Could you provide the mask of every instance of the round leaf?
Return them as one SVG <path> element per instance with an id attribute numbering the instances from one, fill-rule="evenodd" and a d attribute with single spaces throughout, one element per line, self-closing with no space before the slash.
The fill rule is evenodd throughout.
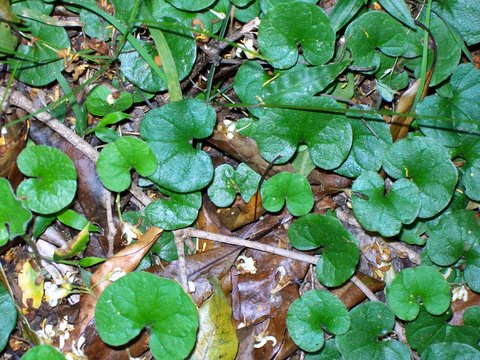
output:
<path id="1" fill-rule="evenodd" d="M 456 343 L 452 343 L 440 343 L 434 344 L 428 348 L 422 356 L 420 360 L 449 360 L 453 359 L 458 360 L 476 360 L 480 359 L 480 351 L 471 346 L 466 344 Z"/>
<path id="2" fill-rule="evenodd" d="M 198 317 L 196 308 L 189 296 L 185 294 L 179 284 L 171 280 L 157 277 L 149 273 L 141 272 L 130 273 L 116 281 L 106 288 L 98 300 L 95 310 L 95 320 L 98 332 L 102 340 L 108 344 L 114 346 L 124 345 L 138 335 L 144 327 L 148 326 L 150 330 L 150 350 L 156 359 L 183 359 L 190 353 L 196 340 L 196 333 L 198 326 Z"/>
<path id="3" fill-rule="evenodd" d="M 302 295 L 299 299 L 292 303 L 288 311 L 287 320 L 287 327 L 290 335 L 294 341 L 302 350 L 311 352 L 320 350 L 324 344 L 324 335 L 322 328 L 332 334 L 340 334 L 344 333 L 349 329 L 350 323 L 350 316 L 346 307 L 337 297 L 326 291 L 315 290 L 311 290 Z"/>
<path id="4" fill-rule="evenodd" d="M 288 230 L 289 239 L 292 245 L 297 249 L 307 251 L 323 247 L 323 253 L 316 266 L 316 273 L 319 280 L 323 285 L 332 287 L 340 285 L 352 276 L 354 272 L 359 259 L 358 241 L 354 236 L 344 229 L 339 220 L 331 216 L 324 216 L 316 214 L 308 214 L 294 221 Z"/>
<path id="5" fill-rule="evenodd" d="M 40 359 L 45 360 L 64 360 L 66 359 L 62 353 L 57 350 L 57 349 L 50 345 L 39 345 L 32 348 L 23 355 L 21 359 L 24 360 L 36 360 Z"/>
<path id="6" fill-rule="evenodd" d="M 145 177 L 153 174 L 157 167 L 157 162 L 155 156 L 150 148 L 146 143 L 139 139 L 131 137 L 121 137 L 113 143 L 107 144 L 100 153 L 96 166 L 99 177 L 105 187 L 111 191 L 120 192 L 126 190 L 130 186 L 131 180 L 130 172 L 133 167 L 140 175 Z"/>
<path id="7" fill-rule="evenodd" d="M 294 2 L 292 3 L 280 3 L 275 5 L 262 19 L 258 33 L 258 40 L 259 48 L 272 66 L 283 69 L 291 67 L 297 63 L 298 57 L 298 45 L 301 45 L 302 50 L 302 54 L 309 63 L 313 65 L 320 65 L 329 61 L 333 56 L 335 45 L 335 32 L 328 17 L 322 9 L 314 4 L 302 2 Z"/>
<path id="8" fill-rule="evenodd" d="M 13 300 L 4 285 L 0 281 L 0 353 L 6 347 L 10 334 L 16 326 L 17 315 L 17 311 Z"/>
<path id="9" fill-rule="evenodd" d="M 87 97 L 86 104 L 88 111 L 95 116 L 103 116 L 114 112 L 127 110 L 133 103 L 133 95 L 125 91 L 122 92 L 111 89 L 103 85 L 101 85 L 96 87 Z"/>
<path id="10" fill-rule="evenodd" d="M 77 176 L 76 170 L 72 161 L 69 157 L 59 150 L 48 146 L 38 145 L 24 149 L 18 157 L 17 162 L 18 167 L 23 174 L 32 178 L 22 181 L 17 189 L 17 195 L 25 199 L 25 202 L 29 209 L 41 214 L 50 214 L 61 210 L 71 203 L 75 195 L 77 184 L 76 182 Z"/>
<path id="11" fill-rule="evenodd" d="M 16 198 L 11 187 L 9 182 L 5 178 L 0 178 L 0 198 L 2 199 L 0 202 L 0 246 L 4 245 L 7 241 L 12 239 L 17 236 L 25 234 L 27 229 L 28 224 L 32 218 L 31 212 L 24 208 L 21 201 Z"/>
<path id="12" fill-rule="evenodd" d="M 383 303 L 379 302 L 369 302 L 357 306 L 350 312 L 351 320 L 351 326 L 349 331 L 336 337 L 336 345 L 345 360 L 370 359 L 410 360 L 410 351 L 406 345 L 400 341 L 381 339 L 392 331 L 395 321 L 395 317 L 391 310 Z"/>
<path id="13" fill-rule="evenodd" d="M 416 318 L 420 309 L 419 301 L 421 301 L 429 313 L 436 315 L 441 314 L 448 310 L 450 303 L 450 289 L 448 283 L 443 276 L 432 267 L 424 266 L 420 266 L 415 268 L 408 268 L 401 271 L 390 284 L 386 290 L 386 296 L 388 304 L 397 317 L 403 320 L 412 320 Z"/>
<path id="14" fill-rule="evenodd" d="M 386 196 L 383 179 L 379 174 L 370 171 L 366 171 L 355 181 L 352 187 L 352 205 L 355 216 L 366 230 L 379 232 L 382 236 L 391 237 L 400 233 L 403 224 L 410 224 L 416 219 L 420 210 L 420 193 L 416 185 L 409 180 L 405 179 L 401 179 L 396 181 Z"/>
<path id="15" fill-rule="evenodd" d="M 347 48 L 351 51 L 353 59 L 353 65 L 359 68 L 368 69 L 375 71 L 380 65 L 380 58 L 378 50 L 389 56 L 396 57 L 401 56 L 407 51 L 408 45 L 408 37 L 405 28 L 398 22 L 386 13 L 375 11 L 369 11 L 358 18 L 347 27 L 345 34 Z"/>
<path id="16" fill-rule="evenodd" d="M 297 173 L 281 172 L 271 178 L 262 185 L 261 192 L 263 206 L 267 211 L 274 212 L 280 211 L 283 207 L 285 202 L 290 213 L 295 216 L 301 216 L 306 214 L 313 208 L 314 202 L 314 197 L 309 183 L 305 176 Z"/>
<path id="17" fill-rule="evenodd" d="M 260 119 L 256 130 L 252 136 L 257 143 L 263 158 L 269 162 L 273 162 L 277 157 L 282 156 L 276 163 L 284 163 L 293 157 L 299 144 L 304 143 L 308 146 L 311 159 L 316 166 L 325 169 L 332 169 L 337 167 L 345 160 L 351 147 L 352 141 L 352 128 L 345 120 L 344 115 L 302 110 L 278 109 L 268 109 Z M 308 100 L 301 100 L 300 106 L 305 105 L 333 109 L 344 108 L 334 100 L 329 98 L 308 98 Z"/>
<path id="18" fill-rule="evenodd" d="M 193 223 L 196 219 L 202 203 L 201 193 L 197 192 L 185 194 L 180 194 L 161 189 L 162 192 L 169 196 L 169 199 L 165 199 L 157 200 L 149 204 L 145 209 L 145 215 L 149 223 L 166 230 L 173 230 L 185 227 Z"/>
<path id="19" fill-rule="evenodd" d="M 168 2 L 179 9 L 190 11 L 197 11 L 202 10 L 208 7 L 213 4 L 216 0 L 165 0 Z"/>
<path id="20" fill-rule="evenodd" d="M 476 212 L 467 210 L 458 210 L 444 216 L 429 232 L 429 238 L 427 244 L 427 250 L 429 258 L 436 264 L 443 266 L 448 266 L 453 264 L 461 258 L 465 259 L 465 264 L 464 277 L 470 289 L 476 292 L 480 292 L 480 227 L 476 220 Z"/>
<path id="21" fill-rule="evenodd" d="M 411 179 L 420 190 L 420 201 L 421 205 L 419 217 L 426 218 L 434 216 L 447 206 L 453 195 L 458 178 L 457 172 L 454 164 L 450 161 L 450 157 L 446 148 L 440 145 L 431 139 L 420 137 L 414 137 L 401 140 L 393 144 L 389 149 L 384 159 L 384 169 L 391 176 L 395 178 L 404 178 Z"/>
<path id="22" fill-rule="evenodd" d="M 140 130 L 143 137 L 153 150 L 159 164 L 157 169 L 150 179 L 157 184 L 170 190 L 178 192 L 189 192 L 202 189 L 210 182 L 213 176 L 213 166 L 210 157 L 203 151 L 195 149 L 190 142 L 194 139 L 202 139 L 211 135 L 216 121 L 216 115 L 214 109 L 200 100 L 194 99 L 189 99 L 177 102 L 172 102 L 162 107 L 152 110 L 146 114 L 141 124 Z"/>
<path id="23" fill-rule="evenodd" d="M 477 141 L 462 154 L 466 161 L 465 165 L 461 168 L 463 173 L 461 180 L 461 184 L 465 187 L 465 194 L 471 199 L 475 201 L 480 201 L 480 141 Z"/>

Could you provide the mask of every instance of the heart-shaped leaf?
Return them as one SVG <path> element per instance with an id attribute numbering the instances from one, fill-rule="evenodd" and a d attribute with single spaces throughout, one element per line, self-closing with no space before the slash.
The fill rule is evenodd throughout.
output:
<path id="1" fill-rule="evenodd" d="M 429 232 L 429 238 L 427 244 L 428 257 L 436 264 L 442 266 L 448 266 L 453 264 L 461 258 L 465 260 L 464 278 L 471 290 L 476 292 L 480 292 L 480 226 L 475 219 L 476 213 L 468 210 L 457 210 L 443 217 Z"/>
<path id="2" fill-rule="evenodd" d="M 368 302 L 357 306 L 350 311 L 351 323 L 350 330 L 344 334 L 336 336 L 336 345 L 345 360 L 370 359 L 409 360 L 411 356 L 409 348 L 403 343 L 397 340 L 388 340 L 384 337 L 391 332 L 395 323 L 395 317 L 391 310 L 383 303 L 377 301 L 375 302 Z"/>
<path id="3" fill-rule="evenodd" d="M 42 344 L 32 348 L 23 355 L 21 359 L 24 360 L 36 360 L 40 359 L 49 360 L 66 360 L 65 356 L 58 350 L 54 346 Z"/>
<path id="4" fill-rule="evenodd" d="M 440 316 L 434 316 L 430 314 L 422 308 L 417 318 L 413 321 L 406 324 L 405 332 L 409 345 L 421 355 L 430 345 L 438 343 L 463 343 L 479 348 L 478 343 L 480 340 L 480 335 L 475 327 L 466 325 L 462 326 L 452 326 L 447 322 L 452 315 L 451 310 Z"/>
<path id="5" fill-rule="evenodd" d="M 480 351 L 469 345 L 460 343 L 437 343 L 439 344 L 434 344 L 429 347 L 422 356 L 420 360 L 445 360 L 456 359 L 461 360 L 480 359 Z"/>
<path id="6" fill-rule="evenodd" d="M 477 120 L 480 109 L 480 103 L 477 101 L 480 96 L 480 71 L 471 64 L 462 64 L 456 68 L 452 75 L 450 82 L 452 91 L 451 96 L 447 97 L 436 95 L 426 97 L 417 107 L 418 121 L 421 126 L 422 131 L 428 136 L 433 138 L 440 143 L 450 147 L 456 147 L 469 138 L 474 137 L 480 132 L 480 124 Z"/>
<path id="7" fill-rule="evenodd" d="M 162 192 L 170 198 L 166 199 L 157 200 L 149 204 L 145 209 L 145 215 L 148 222 L 156 226 L 166 230 L 173 230 L 185 227 L 193 223 L 196 219 L 202 203 L 201 193 L 197 192 L 182 194 L 171 192 L 165 189 L 161 189 Z"/>
<path id="8" fill-rule="evenodd" d="M 6 347 L 10 334 L 16 326 L 17 314 L 15 304 L 12 298 L 3 284 L 0 281 L 0 353 Z"/>
<path id="9" fill-rule="evenodd" d="M 262 203 L 264 208 L 268 211 L 273 212 L 278 212 L 283 208 L 285 202 L 290 213 L 295 216 L 302 216 L 308 213 L 313 208 L 314 202 L 314 197 L 309 183 L 305 176 L 297 173 L 282 172 L 275 175 L 263 184 L 261 188 Z"/>
<path id="10" fill-rule="evenodd" d="M 378 50 L 386 55 L 394 57 L 402 56 L 408 50 L 408 37 L 405 28 L 398 22 L 386 13 L 375 11 L 369 11 L 358 18 L 347 27 L 345 34 L 347 48 L 351 51 L 353 59 L 353 65 L 367 73 L 377 70 L 380 65 L 380 56 Z"/>
<path id="11" fill-rule="evenodd" d="M 102 85 L 96 87 L 87 97 L 86 104 L 88 111 L 95 116 L 103 116 L 110 113 L 123 111 L 128 109 L 133 103 L 133 96 L 129 92 L 113 90 L 106 86 Z"/>
<path id="12" fill-rule="evenodd" d="M 213 166 L 210 157 L 203 151 L 194 148 L 190 142 L 194 139 L 203 139 L 212 134 L 216 121 L 216 114 L 212 107 L 197 99 L 189 99 L 170 103 L 147 113 L 142 121 L 140 129 L 142 136 L 150 146 L 156 156 L 159 166 L 150 179 L 159 185 L 173 191 L 180 192 L 189 192 L 202 189 L 210 182 L 213 176 Z"/>
<path id="13" fill-rule="evenodd" d="M 237 193 L 241 194 L 243 200 L 247 203 L 255 193 L 261 176 L 245 164 L 241 163 L 235 171 L 231 165 L 223 164 L 215 169 L 215 174 L 212 183 L 208 189 L 208 195 L 214 204 L 220 207 L 225 207 L 231 205 L 235 199 Z"/>
<path id="14" fill-rule="evenodd" d="M 121 137 L 113 143 L 107 144 L 100 153 L 96 166 L 99 177 L 105 187 L 111 191 L 120 192 L 125 190 L 130 186 L 131 180 L 130 172 L 133 167 L 140 175 L 145 177 L 153 174 L 157 168 L 157 162 L 155 156 L 149 146 L 140 139 L 132 137 Z"/>
<path id="15" fill-rule="evenodd" d="M 411 179 L 417 186 L 420 191 L 420 201 L 421 205 L 419 217 L 426 218 L 434 216 L 447 206 L 451 199 L 458 179 L 457 171 L 454 165 L 451 161 L 447 149 L 432 139 L 421 137 L 413 137 L 400 140 L 393 144 L 388 150 L 385 156 L 383 166 L 385 171 L 391 176 L 398 179 L 403 178 Z"/>
<path id="16" fill-rule="evenodd" d="M 434 315 L 438 315 L 442 314 L 448 310 L 450 303 L 450 289 L 448 283 L 443 276 L 432 267 L 426 266 L 419 266 L 415 268 L 406 268 L 399 273 L 386 289 L 386 296 L 388 304 L 397 317 L 401 319 L 410 321 L 415 319 L 419 313 L 420 307 L 420 300 L 429 313 Z"/>
<path id="17" fill-rule="evenodd" d="M 22 206 L 22 202 L 16 198 L 9 182 L 5 178 L 0 178 L 0 198 L 2 199 L 0 202 L 0 246 L 4 245 L 7 241 L 12 239 L 17 236 L 25 234 L 27 229 L 27 226 L 30 221 L 32 216 L 30 212 Z"/>
<path id="18" fill-rule="evenodd" d="M 268 109 L 260 119 L 257 128 L 252 136 L 257 143 L 263 158 L 269 162 L 284 163 L 293 157 L 299 144 L 304 143 L 308 146 L 311 159 L 316 166 L 325 169 L 332 169 L 337 167 L 345 160 L 351 147 L 352 141 L 352 130 L 344 115 L 302 110 L 278 109 Z M 300 107 L 305 105 L 322 108 L 339 109 L 343 107 L 331 98 L 314 98 L 298 99 Z"/>
<path id="19" fill-rule="evenodd" d="M 383 157 L 388 147 L 392 142 L 391 133 L 387 124 L 385 123 L 380 115 L 364 115 L 357 113 L 346 113 L 353 132 L 353 141 L 351 149 L 348 156 L 341 166 L 334 171 L 339 174 L 354 178 L 359 176 L 365 171 L 378 171 L 382 164 Z M 369 107 L 363 107 L 355 108 L 357 111 L 362 109 L 369 110 Z"/>
<path id="20" fill-rule="evenodd" d="M 285 69 L 293 66 L 297 63 L 298 57 L 298 46 L 301 45 L 303 57 L 312 65 L 321 65 L 329 61 L 333 56 L 335 45 L 335 32 L 328 17 L 325 13 L 323 9 L 313 4 L 298 1 L 287 3 L 277 3 L 263 16 L 258 33 L 258 44 L 261 51 L 271 65 L 276 68 Z M 293 18 L 291 13 L 295 13 Z"/>
<path id="21" fill-rule="evenodd" d="M 126 275 L 113 283 L 105 289 L 98 300 L 95 310 L 95 321 L 98 332 L 102 340 L 108 344 L 114 346 L 124 345 L 138 335 L 144 327 L 148 326 L 150 330 L 150 350 L 156 359 L 184 359 L 190 352 L 195 344 L 198 325 L 197 309 L 189 296 L 185 293 L 177 282 L 159 277 L 146 272 L 134 272 Z"/>
<path id="22" fill-rule="evenodd" d="M 197 11 L 205 9 L 211 5 L 216 1 L 214 0 L 165 0 L 168 2 L 179 9 L 190 11 Z"/>
<path id="23" fill-rule="evenodd" d="M 308 251 L 322 247 L 322 254 L 316 266 L 316 273 L 319 280 L 323 285 L 331 287 L 340 285 L 350 278 L 353 274 L 359 259 L 358 241 L 354 236 L 344 229 L 339 220 L 331 216 L 324 216 L 316 214 L 308 214 L 298 219 L 292 223 L 288 229 L 289 240 L 294 247 L 300 250 Z"/>
<path id="24" fill-rule="evenodd" d="M 24 149 L 18 157 L 17 162 L 18 167 L 23 174 L 32 178 L 22 181 L 17 189 L 17 195 L 23 198 L 29 209 L 41 214 L 50 214 L 61 210 L 71 203 L 75 195 L 77 186 L 77 172 L 71 159 L 58 149 L 48 146 L 38 145 Z"/>
<path id="25" fill-rule="evenodd" d="M 385 194 L 385 186 L 383 178 L 376 172 L 366 171 L 355 181 L 352 187 L 352 205 L 355 216 L 366 230 L 379 232 L 382 236 L 391 237 L 398 234 L 402 228 L 402 224 L 411 224 L 417 217 L 420 210 L 420 192 L 417 187 L 412 181 L 405 179 L 401 179 L 396 181 L 386 196 Z"/>
<path id="26" fill-rule="evenodd" d="M 432 3 L 432 9 L 457 29 L 460 33 L 467 44 L 472 45 L 480 42 L 480 25 L 478 21 L 476 21 L 476 16 L 480 11 L 480 3 L 475 0 L 444 0 L 440 1 L 436 1 Z"/>
<path id="27" fill-rule="evenodd" d="M 350 328 L 350 316 L 346 307 L 336 296 L 326 291 L 316 290 L 312 290 L 305 293 L 298 299 L 293 302 L 288 310 L 287 321 L 288 332 L 294 341 L 302 350 L 311 352 L 320 350 L 324 344 L 324 334 L 322 329 L 336 335 L 345 333 Z"/>
<path id="28" fill-rule="evenodd" d="M 279 71 L 271 77 L 265 72 L 260 64 L 249 60 L 242 65 L 235 76 L 234 85 L 235 92 L 242 102 L 249 104 L 284 104 L 296 99 L 299 97 L 312 96 L 323 90 L 337 78 L 345 69 L 348 65 L 350 61 L 344 61 L 326 65 L 309 67 L 302 65 L 298 65 L 290 69 L 283 71 Z M 266 110 L 262 108 L 249 108 L 249 111 L 255 116 L 260 117 Z"/>
<path id="29" fill-rule="evenodd" d="M 123 48 L 122 52 L 118 57 L 121 63 L 120 68 L 123 74 L 130 82 L 144 90 L 153 93 L 168 89 L 167 88 L 166 82 L 156 74 L 154 70 L 150 67 L 139 53 L 138 53 L 128 41 Z M 179 29 L 174 32 L 164 31 L 163 33 L 171 51 L 180 80 L 184 79 L 190 72 L 195 61 L 196 57 L 196 44 L 194 38 L 187 30 Z M 153 44 L 138 40 L 152 58 L 160 61 L 156 49 Z"/>

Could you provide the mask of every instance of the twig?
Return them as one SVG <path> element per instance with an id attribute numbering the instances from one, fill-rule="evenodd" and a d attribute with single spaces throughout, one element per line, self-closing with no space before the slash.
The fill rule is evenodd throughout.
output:
<path id="1" fill-rule="evenodd" d="M 357 277 L 354 275 L 353 275 L 350 280 L 353 284 L 354 284 L 367 296 L 369 300 L 374 301 L 380 301 L 376 295 Z"/>
<path id="2" fill-rule="evenodd" d="M 108 230 L 107 238 L 108 246 L 108 250 L 107 254 L 108 258 L 111 258 L 114 254 L 114 243 L 116 232 L 116 227 L 113 220 L 112 207 L 111 195 L 107 196 L 106 195 L 105 204 L 107 218 Z"/>
<path id="3" fill-rule="evenodd" d="M 174 235 L 175 242 L 177 250 L 178 258 L 179 272 L 180 282 L 185 292 L 187 293 L 191 292 L 189 290 L 187 275 L 187 271 L 185 258 L 184 247 L 184 240 L 187 236 L 184 234 L 175 232 Z"/>

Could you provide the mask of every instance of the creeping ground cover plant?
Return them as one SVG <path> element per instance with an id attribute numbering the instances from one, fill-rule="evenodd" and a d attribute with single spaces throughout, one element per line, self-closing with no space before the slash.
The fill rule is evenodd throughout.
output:
<path id="1" fill-rule="evenodd" d="M 15 0 L 0 0 L 0 358 L 32 359 L 353 359 L 480 359 L 480 2 L 474 0 Z"/>

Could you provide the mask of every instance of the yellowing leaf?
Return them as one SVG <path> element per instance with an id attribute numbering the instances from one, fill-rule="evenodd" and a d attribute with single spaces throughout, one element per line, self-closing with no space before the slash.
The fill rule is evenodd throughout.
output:
<path id="1" fill-rule="evenodd" d="M 59 249 L 55 251 L 53 257 L 55 261 L 72 258 L 74 256 L 79 254 L 85 250 L 89 241 L 89 232 L 90 222 L 88 222 L 84 228 L 72 239 L 70 240 L 64 245 Z"/>
<path id="2" fill-rule="evenodd" d="M 20 22 L 19 18 L 11 11 L 9 0 L 0 0 L 0 20 L 4 20 L 12 22 Z"/>
<path id="3" fill-rule="evenodd" d="M 41 270 L 32 265 L 31 261 L 26 261 L 18 277 L 18 284 L 22 291 L 22 303 L 25 307 L 30 308 L 38 309 L 41 305 L 44 289 L 44 279 Z"/>
<path id="4" fill-rule="evenodd" d="M 230 306 L 221 289 L 219 282 L 215 279 L 210 280 L 214 288 L 214 294 L 199 308 L 199 319 L 200 325 L 196 347 L 191 357 L 192 360 L 204 360 L 213 359 L 232 360 L 236 358 L 238 347 L 238 341 L 235 328 L 232 322 L 232 311 Z"/>

